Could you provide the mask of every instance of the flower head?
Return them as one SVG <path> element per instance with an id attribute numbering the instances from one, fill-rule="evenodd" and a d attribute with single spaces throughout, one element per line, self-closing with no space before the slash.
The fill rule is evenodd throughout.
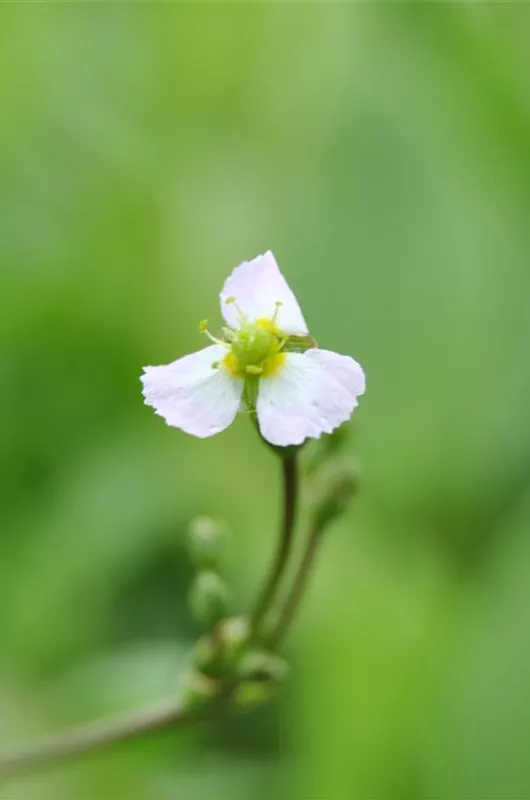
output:
<path id="1" fill-rule="evenodd" d="M 364 370 L 352 358 L 316 347 L 295 297 L 280 271 L 271 251 L 235 268 L 225 283 L 221 295 L 221 311 L 226 324 L 219 339 L 210 334 L 205 321 L 199 327 L 213 342 L 210 346 L 165 366 L 146 367 L 142 378 L 145 401 L 170 425 L 203 439 L 229 427 L 243 403 L 256 416 L 262 436 L 274 446 L 300 445 L 306 438 L 317 438 L 323 433 L 329 433 L 349 418 L 357 404 L 357 397 L 365 392 Z"/>

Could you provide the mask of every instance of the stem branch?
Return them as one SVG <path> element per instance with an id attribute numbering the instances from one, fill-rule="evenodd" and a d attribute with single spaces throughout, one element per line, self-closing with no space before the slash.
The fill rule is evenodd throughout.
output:
<path id="1" fill-rule="evenodd" d="M 34 768 L 40 765 L 92 752 L 106 745 L 124 741 L 146 733 L 157 731 L 175 725 L 180 725 L 197 719 L 198 715 L 182 709 L 178 701 L 172 697 L 149 706 L 83 725 L 33 743 L 25 743 L 0 753 L 0 775 Z"/>
<path id="2" fill-rule="evenodd" d="M 309 535 L 294 581 L 279 615 L 276 626 L 269 639 L 268 643 L 271 648 L 276 648 L 285 634 L 292 621 L 307 587 L 308 582 L 320 541 L 324 526 L 320 524 L 314 523 Z"/>
<path id="3" fill-rule="evenodd" d="M 296 515 L 298 488 L 298 467 L 296 455 L 282 457 L 284 497 L 282 529 L 277 551 L 270 572 L 251 619 L 251 628 L 257 634 L 275 596 L 289 559 L 292 548 L 295 517 Z"/>

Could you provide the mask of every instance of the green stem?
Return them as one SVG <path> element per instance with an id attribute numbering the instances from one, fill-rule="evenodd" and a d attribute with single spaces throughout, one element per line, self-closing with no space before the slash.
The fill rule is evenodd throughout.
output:
<path id="1" fill-rule="evenodd" d="M 95 751 L 107 745 L 131 739 L 147 733 L 190 722 L 199 718 L 199 713 L 184 710 L 178 701 L 171 697 L 154 705 L 83 725 L 32 743 L 24 743 L 0 753 L 0 775 L 30 770 L 36 767 Z"/>
<path id="2" fill-rule="evenodd" d="M 274 599 L 291 554 L 297 505 L 298 489 L 298 466 L 295 453 L 282 458 L 284 494 L 282 528 L 277 550 L 267 579 L 251 619 L 251 629 L 258 636 L 263 621 Z"/>
<path id="3" fill-rule="evenodd" d="M 305 592 L 324 528 L 321 524 L 315 523 L 312 528 L 290 591 L 281 610 L 275 627 L 267 642 L 271 649 L 277 648 L 288 629 L 294 617 Z"/>

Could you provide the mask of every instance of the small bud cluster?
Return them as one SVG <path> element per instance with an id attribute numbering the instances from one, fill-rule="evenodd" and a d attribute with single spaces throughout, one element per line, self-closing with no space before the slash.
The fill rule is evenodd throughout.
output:
<path id="1" fill-rule="evenodd" d="M 227 615 L 228 609 L 228 587 L 220 575 L 219 570 L 226 531 L 215 521 L 207 517 L 197 517 L 192 523 L 189 530 L 188 547 L 190 558 L 197 571 L 189 593 L 189 604 L 192 615 L 200 622 L 206 625 L 212 625 L 217 623 Z"/>
<path id="2" fill-rule="evenodd" d="M 223 686 L 232 685 L 231 701 L 235 709 L 247 710 L 269 699 L 278 684 L 284 680 L 288 673 L 287 665 L 279 656 L 261 649 L 253 639 L 249 619 L 245 616 L 228 616 L 228 588 L 220 573 L 224 545 L 228 537 L 226 527 L 207 517 L 198 517 L 190 524 L 188 540 L 188 553 L 196 572 L 189 593 L 189 605 L 192 615 L 209 630 L 199 641 L 194 650 L 192 667 L 185 677 L 182 687 L 185 706 L 194 712 L 223 694 Z"/>

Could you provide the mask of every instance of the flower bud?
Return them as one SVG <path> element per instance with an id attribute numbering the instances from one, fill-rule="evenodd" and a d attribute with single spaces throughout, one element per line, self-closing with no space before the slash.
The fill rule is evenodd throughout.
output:
<path id="1" fill-rule="evenodd" d="M 191 612 L 198 621 L 212 626 L 227 614 L 228 592 L 226 584 L 218 574 L 210 570 L 205 570 L 197 574 L 191 588 L 189 595 L 189 604 Z"/>
<path id="2" fill-rule="evenodd" d="M 218 694 L 219 690 L 219 685 L 217 681 L 199 672 L 191 671 L 184 675 L 182 682 L 182 700 L 184 709 L 188 711 L 199 709 L 211 702 Z"/>
<path id="3" fill-rule="evenodd" d="M 211 636 L 208 635 L 201 638 L 196 644 L 193 653 L 193 665 L 198 671 L 206 675 L 212 675 L 216 674 L 219 661 L 219 648 Z"/>
<path id="4" fill-rule="evenodd" d="M 358 488 L 358 476 L 355 464 L 349 460 L 333 460 L 320 470 L 311 485 L 311 497 L 310 504 L 315 525 L 322 528 L 346 511 Z"/>
<path id="5" fill-rule="evenodd" d="M 226 531 L 225 527 L 209 517 L 204 516 L 200 516 L 193 519 L 189 527 L 188 542 L 188 551 L 193 564 L 198 569 L 214 569 L 218 568 L 221 558 L 224 541 L 226 537 Z"/>
<path id="6" fill-rule="evenodd" d="M 221 649 L 223 661 L 228 667 L 235 664 L 242 655 L 248 643 L 250 635 L 250 625 L 247 617 L 233 617 L 222 620 L 217 629 L 217 639 Z"/>
<path id="7" fill-rule="evenodd" d="M 249 711 L 271 699 L 276 689 L 274 682 L 253 680 L 251 681 L 245 681 L 239 684 L 234 691 L 232 700 L 235 708 L 240 711 Z"/>
<path id="8" fill-rule="evenodd" d="M 238 674 L 241 678 L 253 681 L 271 681 L 277 683 L 284 681 L 287 677 L 289 672 L 289 668 L 286 662 L 281 657 L 269 652 L 258 650 L 252 650 L 243 655 L 237 670 Z"/>

